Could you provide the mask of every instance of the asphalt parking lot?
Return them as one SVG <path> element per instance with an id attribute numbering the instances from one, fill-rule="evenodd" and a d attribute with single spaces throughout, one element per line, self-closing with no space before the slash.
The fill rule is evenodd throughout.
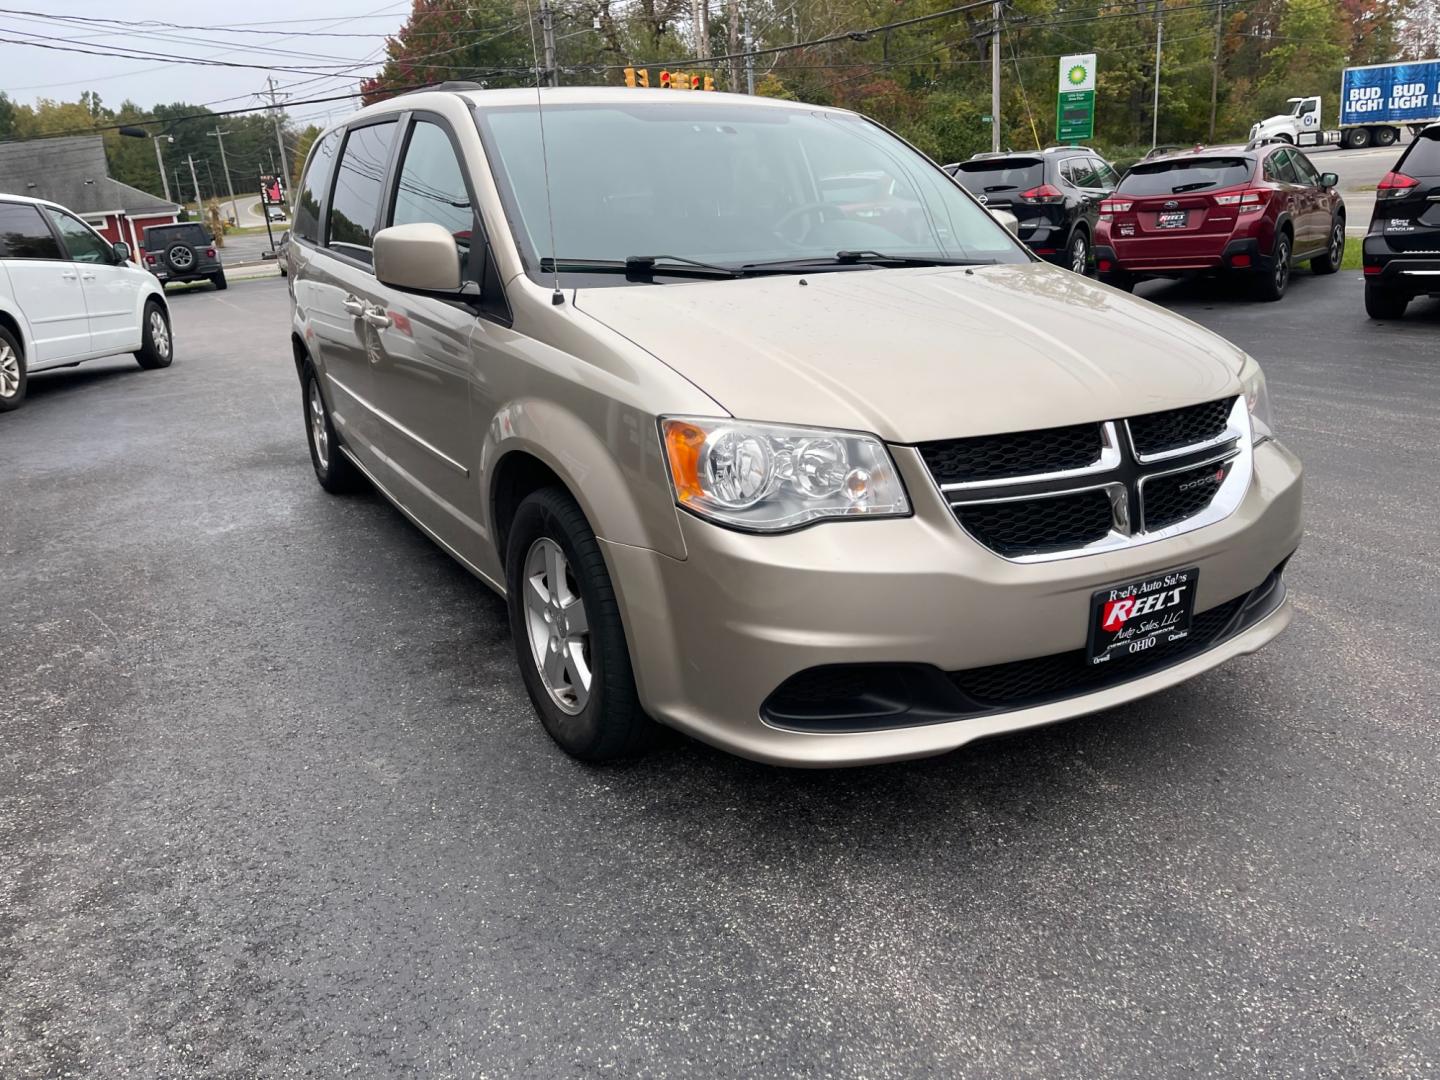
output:
<path id="1" fill-rule="evenodd" d="M 1307 538 L 1289 572 L 1297 620 L 1271 648 L 1134 706 L 914 763 L 836 772 L 794 772 L 746 763 L 678 737 L 643 762 L 598 770 L 564 758 L 535 722 L 513 660 L 502 604 L 376 496 L 327 497 L 311 476 L 288 345 L 285 282 L 275 278 L 173 296 L 177 363 L 155 373 L 118 360 L 33 377 L 27 407 L 0 420 L 0 1077 L 577 1076 L 1433 1076 L 1440 1072 L 1440 536 L 1440 301 L 1417 302 L 1403 323 L 1367 321 L 1358 274 L 1298 275 L 1281 304 L 1254 304 L 1207 285 L 1148 284 L 1139 292 L 1231 337 L 1265 363 L 1281 435 L 1307 462 Z"/>

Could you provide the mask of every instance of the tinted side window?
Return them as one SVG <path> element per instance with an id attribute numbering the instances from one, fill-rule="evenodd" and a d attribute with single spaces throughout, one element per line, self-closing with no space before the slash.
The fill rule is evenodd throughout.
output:
<path id="1" fill-rule="evenodd" d="M 318 243 L 320 234 L 320 214 L 321 200 L 332 173 L 334 160 L 342 133 L 335 130 L 317 141 L 312 150 L 302 181 L 295 208 L 294 229 L 297 236 Z"/>
<path id="2" fill-rule="evenodd" d="M 62 256 L 58 243 L 35 206 L 26 204 L 0 203 L 0 258 L 60 260 Z"/>
<path id="3" fill-rule="evenodd" d="M 78 219 L 47 207 L 46 211 L 60 233 L 70 257 L 73 261 L 86 263 L 109 264 L 114 261 L 112 246 Z"/>
<path id="4" fill-rule="evenodd" d="M 1408 151 L 1396 169 L 1416 177 L 1429 177 L 1440 176 L 1440 132 L 1433 134 L 1427 134 L 1415 139 Z"/>
<path id="5" fill-rule="evenodd" d="M 1287 153 L 1301 183 L 1310 186 L 1319 186 L 1319 174 L 1307 157 L 1301 152 L 1292 150 Z"/>
<path id="6" fill-rule="evenodd" d="M 475 218 L 460 162 L 445 131 L 435 123 L 419 120 L 414 125 L 404 155 L 397 184 L 390 224 L 437 223 L 453 235 L 461 254 L 463 268 L 468 257 Z"/>
<path id="7" fill-rule="evenodd" d="M 1105 160 L 1098 159 L 1091 159 L 1091 164 L 1095 170 L 1096 186 L 1112 190 L 1119 183 L 1119 178 L 1112 167 Z"/>
<path id="8" fill-rule="evenodd" d="M 1290 159 L 1289 152 L 1285 150 L 1279 150 L 1273 154 L 1266 164 L 1274 173 L 1273 179 L 1277 179 L 1282 182 L 1300 184 L 1302 181 L 1295 171 Z"/>
<path id="9" fill-rule="evenodd" d="M 351 130 L 342 150 L 332 193 L 325 244 L 340 252 L 368 263 L 372 257 L 372 241 L 391 144 L 398 123 L 392 120 Z"/>

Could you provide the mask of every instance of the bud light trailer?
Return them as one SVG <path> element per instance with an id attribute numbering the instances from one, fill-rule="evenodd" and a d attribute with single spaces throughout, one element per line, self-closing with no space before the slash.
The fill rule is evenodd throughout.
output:
<path id="1" fill-rule="evenodd" d="M 1323 128 L 1323 104 L 1321 96 L 1289 98 L 1290 112 L 1262 120 L 1251 128 L 1250 140 L 1279 140 L 1302 146 L 1338 144 L 1348 148 L 1391 145 L 1398 141 L 1403 126 L 1416 133 L 1428 124 L 1440 122 L 1440 59 L 1346 68 L 1343 73 L 1337 128 Z"/>

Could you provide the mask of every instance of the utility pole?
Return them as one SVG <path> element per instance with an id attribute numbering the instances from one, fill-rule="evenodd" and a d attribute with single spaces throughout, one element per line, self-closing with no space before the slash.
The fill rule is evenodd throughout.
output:
<path id="1" fill-rule="evenodd" d="M 166 202 L 172 201 L 168 177 L 166 173 L 160 146 L 160 139 L 172 137 L 163 136 L 152 136 L 152 141 L 156 152 L 157 166 L 161 177 Z"/>
<path id="2" fill-rule="evenodd" d="M 746 14 L 743 25 L 745 48 L 744 64 L 746 77 L 747 95 L 755 95 L 755 79 L 753 45 L 751 22 Z"/>
<path id="3" fill-rule="evenodd" d="M 992 5 L 992 15 L 993 21 L 991 47 L 992 69 L 991 73 L 992 91 L 992 152 L 999 152 L 1001 139 L 1000 132 L 1001 26 L 1002 3 L 998 0 Z"/>
<path id="4" fill-rule="evenodd" d="M 192 154 L 187 157 L 192 178 L 192 184 L 196 193 L 197 212 L 200 212 L 203 220 L 203 202 L 201 195 Z"/>
<path id="5" fill-rule="evenodd" d="M 174 171 L 175 189 L 176 196 L 179 196 L 179 202 L 184 203 L 184 195 L 180 172 L 177 165 Z"/>
<path id="6" fill-rule="evenodd" d="M 237 227 L 240 225 L 238 211 L 229 170 L 222 137 L 230 132 L 218 129 L 206 134 L 217 138 L 219 145 L 222 162 L 222 171 L 227 182 L 227 189 L 229 193 L 233 216 Z"/>
<path id="7" fill-rule="evenodd" d="M 731 57 L 729 64 L 730 77 L 727 89 L 731 92 L 735 92 L 739 89 L 741 77 L 741 63 L 737 56 L 740 51 L 740 25 L 739 0 L 727 0 L 727 52 Z"/>
<path id="8" fill-rule="evenodd" d="M 710 53 L 708 17 L 709 13 L 709 0 L 694 0 L 696 47 L 696 59 L 700 60 L 708 57 Z"/>
<path id="9" fill-rule="evenodd" d="M 285 178 L 285 186 L 288 188 L 290 174 L 286 158 L 278 107 L 278 99 L 273 82 L 273 76 L 267 76 L 267 85 L 271 102 L 271 112 L 280 160 L 282 174 Z"/>
<path id="10" fill-rule="evenodd" d="M 545 79 L 546 84 L 553 87 L 558 86 L 558 72 L 556 58 L 553 15 L 548 0 L 540 0 L 540 14 L 544 53 Z"/>
<path id="11" fill-rule="evenodd" d="M 1156 43 L 1154 77 L 1154 86 L 1152 112 L 1152 150 L 1158 143 L 1158 107 L 1160 86 L 1163 37 L 1163 24 L 1164 0 L 1157 0 L 1156 11 Z"/>
<path id="12" fill-rule="evenodd" d="M 1224 0 L 1217 0 L 1215 38 L 1212 62 L 1212 81 L 1210 105 L 1209 142 L 1213 145 L 1216 135 L 1216 127 L 1219 73 L 1223 38 L 1223 14 Z"/>

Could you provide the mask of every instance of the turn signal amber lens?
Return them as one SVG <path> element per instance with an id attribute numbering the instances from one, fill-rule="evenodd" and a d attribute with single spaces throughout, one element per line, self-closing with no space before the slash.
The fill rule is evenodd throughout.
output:
<path id="1" fill-rule="evenodd" d="M 706 438 L 705 432 L 693 425 L 680 420 L 668 419 L 664 421 L 664 435 L 668 460 L 678 501 L 684 504 L 700 497 L 703 493 L 699 476 L 701 451 Z"/>

